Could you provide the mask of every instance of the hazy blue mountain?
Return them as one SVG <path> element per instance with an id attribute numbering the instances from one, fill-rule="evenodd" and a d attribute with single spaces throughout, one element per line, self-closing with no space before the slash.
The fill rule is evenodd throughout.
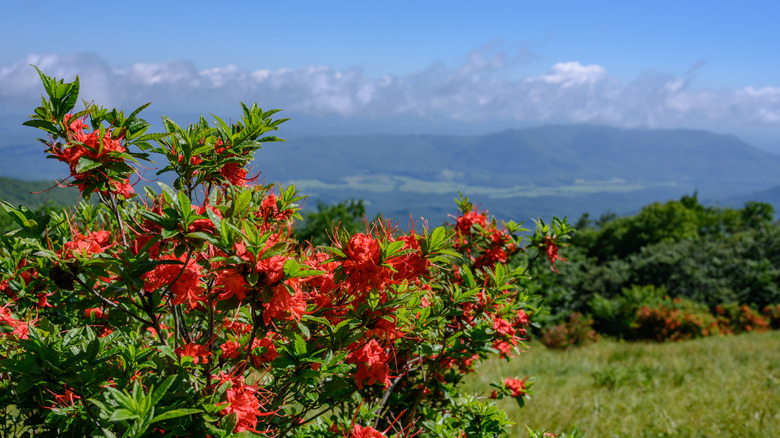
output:
<path id="1" fill-rule="evenodd" d="M 505 131 L 479 136 L 375 135 L 296 138 L 284 144 L 269 144 L 258 155 L 254 166 L 262 171 L 265 181 L 294 182 L 303 193 L 326 200 L 338 200 L 350 197 L 366 199 L 370 211 L 372 206 L 395 217 L 406 217 L 410 212 L 432 217 L 453 211 L 451 200 L 459 190 L 496 212 L 515 217 L 548 216 L 552 214 L 575 216 L 587 211 L 597 215 L 606 210 L 627 214 L 654 200 L 663 201 L 698 191 L 701 200 L 717 203 L 728 197 L 755 192 L 780 183 L 780 157 L 747 144 L 736 137 L 695 130 L 651 130 L 582 125 L 578 126 L 547 126 Z"/>
<path id="2" fill-rule="evenodd" d="M 747 201 L 758 200 L 772 204 L 775 208 L 776 214 L 780 214 L 780 185 L 778 185 L 767 189 L 731 197 L 723 200 L 723 206 L 742 207 Z"/>
<path id="3" fill-rule="evenodd" d="M 765 187 L 780 183 L 780 157 L 758 149 L 734 137 L 693 130 L 634 130 L 595 126 L 545 126 L 520 130 L 511 130 L 480 136 L 381 135 L 316 137 L 291 140 L 285 145 L 269 144 L 258 156 L 258 166 L 269 176 L 283 179 L 304 178 L 336 183 L 346 177 L 383 174 L 404 175 L 428 181 L 456 181 L 471 185 L 486 184 L 495 187 L 511 187 L 519 185 L 554 186 L 625 180 L 625 184 L 676 184 L 713 186 L 745 192 L 741 187 Z"/>
<path id="4" fill-rule="evenodd" d="M 620 214 L 633 212 L 649 202 L 667 200 L 698 191 L 701 200 L 715 203 L 746 194 L 753 194 L 780 184 L 780 156 L 756 148 L 735 137 L 696 130 L 664 130 L 626 129 L 586 125 L 557 125 L 502 131 L 487 135 L 372 135 L 293 137 L 286 143 L 269 143 L 258 154 L 253 166 L 265 182 L 295 183 L 302 194 L 328 202 L 352 198 L 364 199 L 370 214 L 382 211 L 393 217 L 423 216 L 440 223 L 453 209 L 452 199 L 460 191 L 502 217 L 523 218 L 556 215 L 577 216 L 586 210 L 596 216 L 608 209 Z M 0 175 L 26 179 L 48 179 L 62 177 L 67 170 L 63 165 L 44 158 L 41 145 L 33 140 L 21 145 L 0 144 L 4 158 L 0 166 Z M 30 139 L 38 134 L 30 129 Z M 285 137 L 283 128 L 278 135 Z"/>

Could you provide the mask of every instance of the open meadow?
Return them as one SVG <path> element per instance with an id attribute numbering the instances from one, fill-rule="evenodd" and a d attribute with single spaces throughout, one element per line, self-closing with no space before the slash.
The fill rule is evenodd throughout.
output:
<path id="1" fill-rule="evenodd" d="M 483 363 L 467 384 L 469 391 L 487 392 L 482 386 L 497 378 L 528 375 L 535 377 L 534 393 L 524 409 L 520 410 L 513 399 L 501 400 L 501 406 L 518 425 L 515 429 L 517 436 L 525 436 L 525 425 L 535 428 L 546 428 L 553 433 L 568 432 L 576 427 L 590 437 L 779 437 L 780 430 L 780 331 L 732 336 L 717 336 L 675 343 L 632 343 L 603 340 L 591 345 L 566 351 L 549 350 L 537 342 L 530 343 L 531 350 L 510 363 L 495 358 Z"/>

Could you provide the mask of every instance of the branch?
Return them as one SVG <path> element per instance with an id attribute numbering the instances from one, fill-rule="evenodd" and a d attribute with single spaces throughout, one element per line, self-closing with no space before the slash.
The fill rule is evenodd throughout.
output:
<path id="1" fill-rule="evenodd" d="M 94 289 L 89 287 L 86 283 L 76 276 L 75 278 L 78 283 L 85 289 L 90 291 L 94 295 L 98 298 L 106 305 L 112 308 L 117 309 L 125 313 L 129 316 L 138 321 L 148 326 L 155 326 L 151 321 L 147 321 L 142 318 L 129 310 L 127 308 L 107 299 Z"/>

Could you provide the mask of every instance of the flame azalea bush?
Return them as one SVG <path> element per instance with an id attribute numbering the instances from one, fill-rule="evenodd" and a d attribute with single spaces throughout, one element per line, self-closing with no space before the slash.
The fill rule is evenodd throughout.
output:
<path id="1" fill-rule="evenodd" d="M 293 187 L 255 184 L 246 167 L 262 143 L 279 140 L 266 135 L 285 121 L 271 119 L 276 112 L 242 104 L 243 117 L 234 124 L 203 119 L 184 128 L 164 117 L 165 133 L 147 134 L 149 124 L 137 117 L 143 106 L 129 115 L 91 105 L 74 114 L 80 84 L 48 77 L 39 71 L 47 95 L 27 124 L 48 133 L 42 141 L 50 156 L 68 164 L 71 184 L 79 187 L 83 200 L 73 212 L 41 214 L 3 204 L 20 228 L 2 236 L 0 276 L 0 427 L 3 436 L 194 436 L 403 437 L 502 436 L 512 424 L 487 394 L 461 394 L 457 386 L 479 361 L 494 353 L 509 358 L 522 351 L 536 301 L 526 291 L 531 266 L 540 257 L 559 262 L 558 248 L 569 236 L 567 221 L 540 222 L 532 234 L 514 222 L 499 223 L 461 197 L 454 225 L 404 232 L 382 220 L 357 233 L 338 232 L 331 247 L 317 247 L 296 241 L 293 228 L 300 199 Z M 157 174 L 172 174 L 174 184 L 136 194 L 132 181 L 151 152 L 163 157 L 167 163 Z M 497 375 L 496 397 L 514 397 L 522 406 L 531 381 Z"/>

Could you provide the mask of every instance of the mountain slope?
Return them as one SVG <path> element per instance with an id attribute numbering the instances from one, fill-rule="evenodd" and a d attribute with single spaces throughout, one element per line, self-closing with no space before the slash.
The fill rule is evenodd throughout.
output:
<path id="1" fill-rule="evenodd" d="M 680 185 L 716 189 L 734 193 L 767 187 L 780 182 L 780 157 L 760 150 L 734 137 L 693 130 L 633 130 L 596 126 L 545 126 L 518 131 L 510 130 L 483 136 L 454 136 L 386 135 L 329 137 L 298 139 L 285 144 L 271 144 L 259 153 L 257 165 L 272 180 L 292 180 L 311 179 L 333 184 L 343 182 L 344 178 L 383 175 L 406 176 L 429 182 L 450 182 L 468 185 L 487 185 L 493 187 L 536 186 L 545 187 L 584 184 L 591 182 L 631 185 Z"/>

